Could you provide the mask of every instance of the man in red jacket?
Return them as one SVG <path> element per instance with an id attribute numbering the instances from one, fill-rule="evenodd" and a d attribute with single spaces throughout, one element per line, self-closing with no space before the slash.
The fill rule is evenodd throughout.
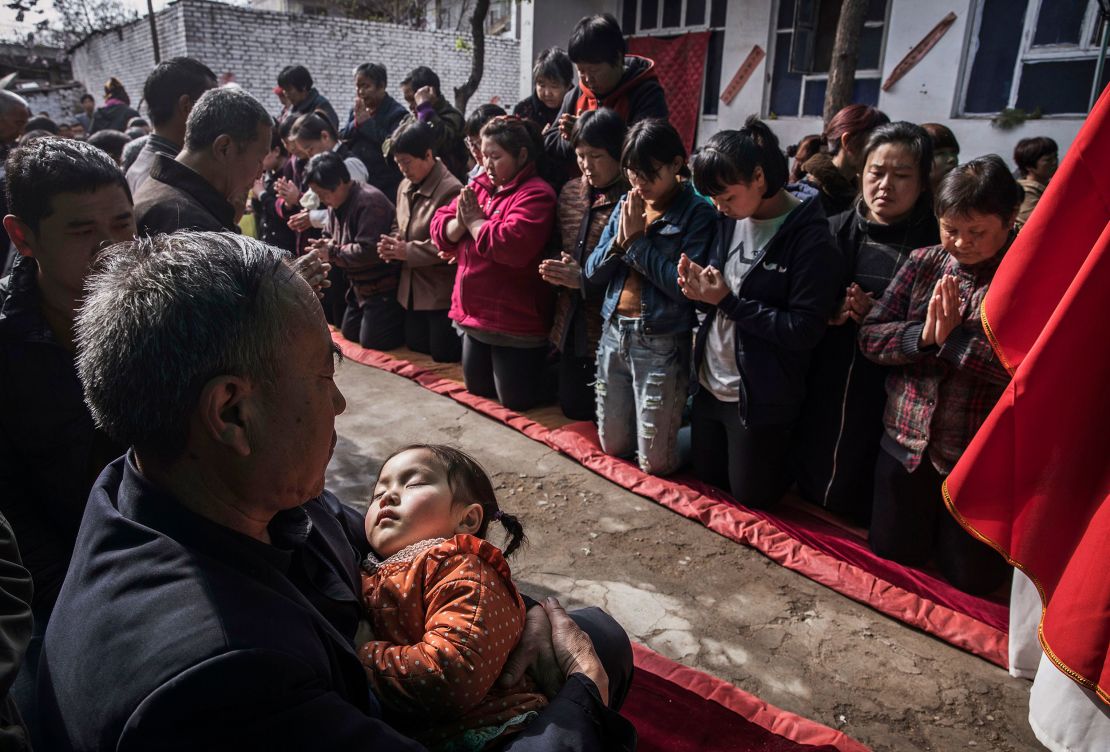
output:
<path id="1" fill-rule="evenodd" d="M 668 110 L 664 94 L 650 59 L 626 54 L 627 48 L 623 33 L 613 14 L 601 14 L 582 18 L 572 32 L 567 51 L 579 74 L 579 83 L 568 92 L 553 125 L 545 132 L 545 150 L 558 164 L 574 165 L 575 154 L 569 138 L 577 117 L 583 112 L 604 107 L 615 110 L 629 126 L 645 118 L 667 118 Z"/>

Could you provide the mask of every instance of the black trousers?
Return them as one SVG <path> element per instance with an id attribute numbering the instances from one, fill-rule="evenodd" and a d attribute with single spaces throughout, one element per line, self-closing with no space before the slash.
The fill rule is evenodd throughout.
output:
<path id="1" fill-rule="evenodd" d="M 394 349 L 400 346 L 404 340 L 404 309 L 396 300 L 395 293 L 387 293 L 369 298 L 360 304 L 354 301 L 353 295 L 349 297 L 347 307 L 342 319 L 341 332 L 342 336 L 350 341 L 357 342 L 363 347 L 382 351 Z"/>
<path id="2" fill-rule="evenodd" d="M 460 362 L 462 355 L 462 340 L 449 318 L 447 310 L 425 310 L 419 311 L 410 309 L 405 312 L 405 343 L 407 348 L 413 351 L 431 355 L 435 362 L 445 363 Z"/>
<path id="3" fill-rule="evenodd" d="M 468 334 L 463 337 L 462 364 L 465 384 L 468 391 L 476 395 L 497 400 L 506 408 L 518 411 L 526 410 L 541 402 L 544 392 L 544 371 L 547 347 L 522 348 L 486 345 Z"/>
<path id="4" fill-rule="evenodd" d="M 1005 582 L 1011 568 L 999 554 L 964 530 L 945 508 L 941 488 L 943 478 L 925 457 L 912 473 L 906 470 L 900 461 L 884 450 L 880 450 L 875 470 L 875 487 L 869 542 L 871 549 L 879 556 L 911 566 L 924 566 L 932 557 L 946 579 L 959 589 L 972 594 L 986 594 L 994 591 Z"/>
<path id="5" fill-rule="evenodd" d="M 740 422 L 737 403 L 720 402 L 702 386 L 695 396 L 691 416 L 691 444 L 694 474 L 701 480 L 727 491 L 741 504 L 755 508 L 768 507 L 778 502 L 791 483 L 788 460 L 791 427 L 782 425 L 746 427 Z"/>
<path id="6" fill-rule="evenodd" d="M 323 292 L 322 304 L 327 322 L 334 326 L 341 327 L 348 305 L 348 299 L 349 285 L 347 275 L 343 269 L 333 265 L 327 277 L 331 284 Z"/>
<path id="7" fill-rule="evenodd" d="M 595 356 L 580 357 L 564 352 L 559 360 L 558 369 L 558 383 L 557 390 L 559 404 L 564 415 L 572 420 L 596 422 L 596 411 L 597 399 L 594 387 L 597 367 Z"/>

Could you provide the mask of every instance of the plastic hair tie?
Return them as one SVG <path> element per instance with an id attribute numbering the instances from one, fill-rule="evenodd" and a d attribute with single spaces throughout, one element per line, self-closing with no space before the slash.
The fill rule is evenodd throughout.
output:
<path id="1" fill-rule="evenodd" d="M 504 514 L 501 510 L 499 510 L 494 513 L 493 518 L 492 516 L 493 521 L 499 521 L 503 518 Z"/>

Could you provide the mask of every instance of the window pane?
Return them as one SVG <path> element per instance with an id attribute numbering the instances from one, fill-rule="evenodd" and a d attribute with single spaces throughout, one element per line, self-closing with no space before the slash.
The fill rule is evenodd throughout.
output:
<path id="1" fill-rule="evenodd" d="M 816 37 L 814 43 L 814 51 L 813 64 L 809 72 L 825 73 L 829 71 L 842 2 L 842 0 L 828 0 L 820 3 L 818 8 Z"/>
<path id="2" fill-rule="evenodd" d="M 721 82 L 724 41 L 724 31 L 713 31 L 710 36 L 707 51 L 705 79 L 705 89 L 703 99 L 703 115 L 716 115 L 720 104 Z"/>
<path id="3" fill-rule="evenodd" d="M 711 0 L 711 9 L 710 26 L 715 27 L 724 27 L 726 23 L 726 16 L 728 0 Z"/>
<path id="4" fill-rule="evenodd" d="M 797 116 L 802 79 L 800 74 L 793 74 L 789 72 L 789 63 L 791 40 L 791 33 L 778 33 L 776 37 L 775 56 L 772 74 L 771 96 L 769 104 L 769 111 L 779 116 L 786 117 Z"/>
<path id="5" fill-rule="evenodd" d="M 658 12 L 658 0 L 642 0 L 640 22 L 640 29 L 655 29 L 657 26 Z"/>
<path id="6" fill-rule="evenodd" d="M 857 68 L 861 70 L 878 70 L 880 66 L 880 56 L 884 27 L 865 27 L 861 35 L 858 63 Z"/>
<path id="7" fill-rule="evenodd" d="M 622 23 L 622 31 L 627 35 L 634 35 L 637 30 L 636 21 L 636 15 L 638 0 L 623 0 Z"/>
<path id="8" fill-rule="evenodd" d="M 803 106 L 803 116 L 823 116 L 824 101 L 827 90 L 827 80 L 812 80 L 805 82 L 805 94 Z M 877 106 L 880 88 L 880 80 L 876 78 L 857 78 L 854 83 L 851 103 Z"/>
<path id="9" fill-rule="evenodd" d="M 964 111 L 968 113 L 997 113 L 1007 106 L 1012 85 L 1016 58 L 1021 45 L 1023 24 L 1015 21 L 1024 17 L 1028 0 L 984 0 L 977 50 L 969 75 Z"/>
<path id="10" fill-rule="evenodd" d="M 1089 0 L 1052 0 L 1051 4 L 1047 2 L 1042 3 L 1033 40 L 1033 45 L 1078 44 L 1080 41 L 1081 27 Z"/>
<path id="11" fill-rule="evenodd" d="M 805 90 L 802 116 L 815 116 L 819 117 L 823 115 L 824 100 L 827 89 L 827 80 L 812 80 L 805 82 Z"/>
<path id="12" fill-rule="evenodd" d="M 1085 114 L 1087 110 L 1096 61 L 1092 58 L 1088 60 L 1029 63 L 1023 65 L 1016 106 L 1030 113 L 1039 107 L 1043 114 Z M 1110 66 L 1104 69 L 1101 88 L 1105 87 L 1110 74 Z"/>
<path id="13" fill-rule="evenodd" d="M 686 25 L 691 26 L 699 26 L 705 24 L 705 13 L 707 0 L 687 0 L 686 21 Z"/>
<path id="14" fill-rule="evenodd" d="M 778 18 L 777 25 L 777 29 L 788 29 L 792 27 L 794 18 L 794 14 L 795 0 L 779 0 Z"/>
<path id="15" fill-rule="evenodd" d="M 661 28 L 669 28 L 680 27 L 682 24 L 682 0 L 664 0 L 663 5 L 663 18 Z"/>
<path id="16" fill-rule="evenodd" d="M 866 14 L 865 20 L 879 22 L 885 21 L 886 15 L 887 0 L 870 0 Z"/>

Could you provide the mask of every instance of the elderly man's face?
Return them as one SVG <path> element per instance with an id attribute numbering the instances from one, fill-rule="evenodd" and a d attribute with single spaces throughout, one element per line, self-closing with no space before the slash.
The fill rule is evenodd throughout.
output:
<path id="1" fill-rule="evenodd" d="M 246 193 L 263 172 L 263 163 L 270 149 L 272 127 L 262 122 L 258 127 L 255 139 L 243 145 L 231 144 L 226 163 L 228 185 L 224 196 L 231 201 Z"/>
<path id="2" fill-rule="evenodd" d="M 262 387 L 256 424 L 248 427 L 252 446 L 250 475 L 243 493 L 248 498 L 265 488 L 266 497 L 259 502 L 286 508 L 297 505 L 323 492 L 325 472 L 336 443 L 335 417 L 344 411 L 346 402 L 334 380 L 337 355 L 321 306 L 307 284 L 290 269 L 288 281 L 282 282 L 280 295 L 281 327 L 288 335 L 278 355 L 275 383 Z"/>

